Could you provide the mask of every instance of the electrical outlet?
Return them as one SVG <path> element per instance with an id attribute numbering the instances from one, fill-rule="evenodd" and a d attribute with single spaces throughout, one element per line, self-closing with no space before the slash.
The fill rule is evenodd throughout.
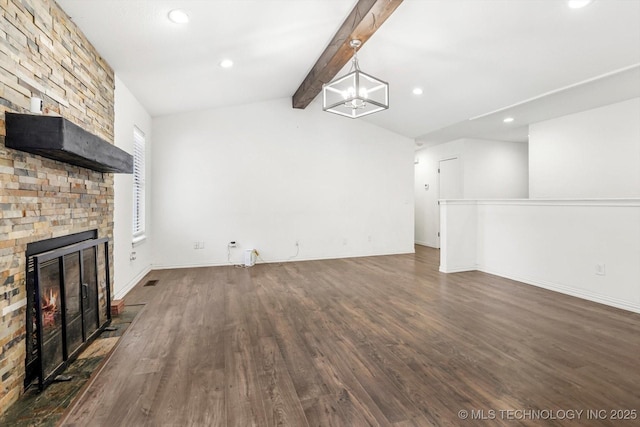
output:
<path id="1" fill-rule="evenodd" d="M 595 274 L 603 276 L 606 275 L 606 265 L 604 264 L 596 264 L 595 269 Z"/>
<path id="2" fill-rule="evenodd" d="M 231 248 L 236 248 L 237 246 L 237 245 L 236 241 L 231 241 L 228 243 L 228 247 Z"/>

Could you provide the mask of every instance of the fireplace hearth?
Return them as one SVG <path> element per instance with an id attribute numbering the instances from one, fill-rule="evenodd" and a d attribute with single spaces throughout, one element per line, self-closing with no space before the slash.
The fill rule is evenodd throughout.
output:
<path id="1" fill-rule="evenodd" d="M 40 390 L 45 387 L 111 322 L 108 253 L 108 238 L 97 238 L 97 229 L 67 236 L 32 243 L 27 246 L 27 344 L 25 387 L 29 387 L 37 379 Z"/>

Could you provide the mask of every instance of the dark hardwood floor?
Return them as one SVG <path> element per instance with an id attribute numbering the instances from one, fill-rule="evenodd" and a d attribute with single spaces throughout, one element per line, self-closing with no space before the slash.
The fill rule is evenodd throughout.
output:
<path id="1" fill-rule="evenodd" d="M 444 275 L 438 272 L 439 251 L 417 246 L 417 254 L 259 265 L 249 269 L 225 267 L 154 271 L 126 297 L 126 304 L 146 304 L 101 372 L 62 423 L 68 426 L 460 426 L 487 425 L 637 425 L 640 408 L 640 315 L 585 301 L 479 272 Z M 158 279 L 157 286 L 142 287 L 148 279 Z M 615 415 L 636 420 L 615 421 Z"/>

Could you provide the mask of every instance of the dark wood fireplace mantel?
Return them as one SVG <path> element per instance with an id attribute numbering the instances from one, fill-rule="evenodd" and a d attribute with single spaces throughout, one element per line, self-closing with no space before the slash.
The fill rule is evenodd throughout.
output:
<path id="1" fill-rule="evenodd" d="M 62 117 L 12 113 L 6 112 L 6 134 L 5 143 L 6 147 L 23 151 L 101 172 L 112 173 L 126 173 L 131 174 L 133 170 L 133 157 L 121 149 L 94 135 Z"/>

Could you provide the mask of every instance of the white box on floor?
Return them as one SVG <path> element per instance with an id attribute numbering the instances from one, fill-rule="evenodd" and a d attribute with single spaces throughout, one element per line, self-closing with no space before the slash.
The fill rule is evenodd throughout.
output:
<path id="1" fill-rule="evenodd" d="M 246 267 L 250 267 L 254 265 L 256 261 L 256 254 L 254 250 L 255 249 L 246 249 L 245 251 L 244 264 Z"/>

